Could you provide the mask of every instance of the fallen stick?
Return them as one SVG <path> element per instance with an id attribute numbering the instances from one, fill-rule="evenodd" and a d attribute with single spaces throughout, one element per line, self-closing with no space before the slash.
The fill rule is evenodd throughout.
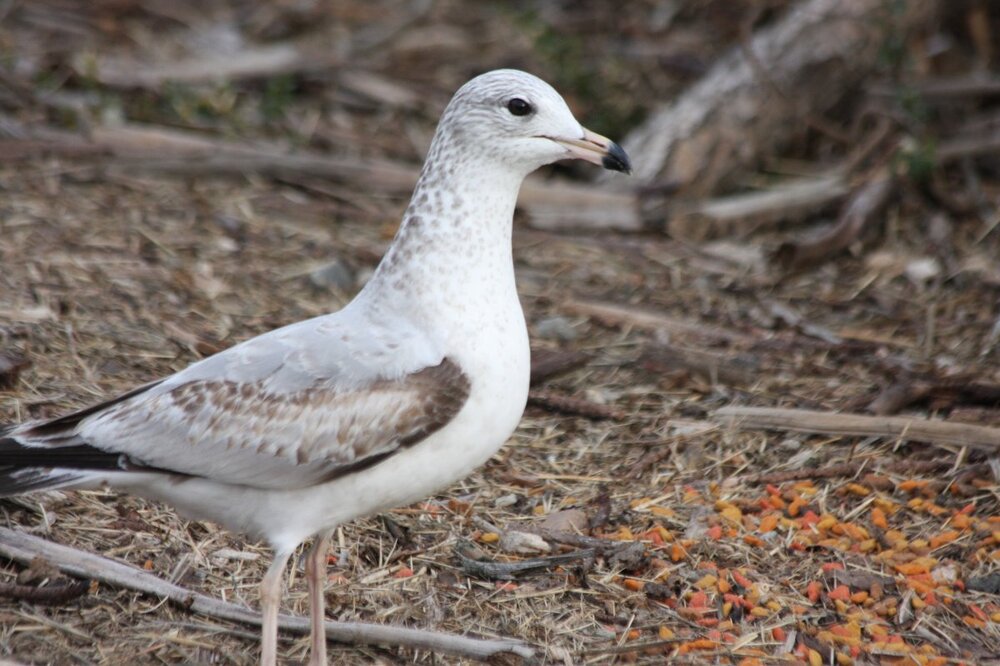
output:
<path id="1" fill-rule="evenodd" d="M 906 90 L 921 97 L 925 101 L 941 101 L 952 104 L 956 98 L 967 97 L 983 97 L 1000 95 L 1000 77 L 987 74 L 973 73 L 955 76 L 909 80 L 898 82 L 881 82 L 868 86 L 867 91 L 871 94 L 886 98 L 897 98 L 901 90 Z"/>
<path id="2" fill-rule="evenodd" d="M 689 205 L 680 205 L 672 209 L 668 226 L 671 236 L 692 240 L 702 238 L 743 233 L 789 220 L 803 218 L 840 200 L 848 193 L 848 185 L 842 173 L 834 172 L 833 174 L 814 178 L 794 180 L 763 191 L 738 194 L 698 201 Z"/>
<path id="3" fill-rule="evenodd" d="M 65 584 L 53 584 L 42 587 L 0 582 L 0 598 L 9 598 L 27 601 L 32 603 L 50 605 L 63 604 L 88 592 L 89 583 L 84 580 L 75 580 Z"/>
<path id="4" fill-rule="evenodd" d="M 652 345 L 644 350 L 639 359 L 639 363 L 644 369 L 661 374 L 682 371 L 701 378 L 714 386 L 719 384 L 745 386 L 750 385 L 762 376 L 758 356 L 749 354 L 730 355 L 717 353 L 695 348 L 683 347 L 675 345 Z"/>
<path id="5" fill-rule="evenodd" d="M 529 392 L 528 404 L 551 411 L 580 416 L 595 420 L 609 419 L 614 420 L 623 420 L 627 417 L 624 411 L 615 407 L 594 402 L 590 400 L 574 397 L 550 391 L 545 391 L 538 389 L 533 389 Z"/>
<path id="6" fill-rule="evenodd" d="M 470 555 L 469 544 L 458 544 L 453 551 L 458 558 L 462 570 L 469 575 L 490 580 L 515 580 L 519 577 L 549 572 L 560 566 L 581 560 L 592 559 L 596 554 L 595 549 L 583 549 L 568 553 L 526 559 L 508 562 L 486 561 L 476 559 Z"/>
<path id="7" fill-rule="evenodd" d="M 1000 384 L 975 381 L 968 378 L 957 377 L 939 381 L 917 379 L 901 381 L 889 386 L 870 404 L 869 409 L 872 413 L 882 416 L 893 414 L 912 404 L 919 403 L 930 404 L 935 410 L 944 407 L 952 408 L 956 405 L 977 405 L 991 407 L 1000 404 Z"/>
<path id="8" fill-rule="evenodd" d="M 935 158 L 939 164 L 951 162 L 965 158 L 986 155 L 995 155 L 1000 148 L 1000 130 L 994 129 L 989 132 L 981 132 L 977 134 L 961 135 L 941 142 L 937 147 L 934 153 Z"/>
<path id="9" fill-rule="evenodd" d="M 168 599 L 190 611 L 209 616 L 257 626 L 262 622 L 258 612 L 185 589 L 129 565 L 52 542 L 8 528 L 0 527 L 0 555 L 27 565 L 36 557 L 42 557 L 66 575 L 97 580 L 112 586 L 125 588 Z M 449 654 L 485 661 L 497 659 L 503 655 L 512 655 L 527 660 L 533 659 L 535 651 L 530 645 L 514 639 L 480 639 L 423 630 L 364 623 L 326 621 L 325 626 L 328 639 L 343 643 L 369 645 L 389 645 Z M 295 634 L 307 634 L 310 630 L 310 618 L 280 615 L 279 628 Z"/>
<path id="10" fill-rule="evenodd" d="M 723 424 L 746 429 L 757 429 L 780 430 L 838 436 L 870 436 L 893 437 L 914 441 L 972 447 L 992 453 L 1000 452 L 1000 428 L 924 419 L 915 417 L 886 417 L 795 409 L 742 407 L 725 407 L 715 411 L 713 418 Z"/>
<path id="11" fill-rule="evenodd" d="M 882 173 L 858 188 L 844 208 L 837 223 L 818 236 L 810 239 L 783 243 L 775 254 L 775 259 L 787 271 L 799 270 L 808 267 L 813 268 L 834 256 L 852 244 L 860 235 L 862 231 L 869 222 L 877 218 L 894 190 L 894 179 L 887 173 Z"/>
<path id="12" fill-rule="evenodd" d="M 818 468 L 814 467 L 782 472 L 775 472 L 754 476 L 740 477 L 738 481 L 757 485 L 774 484 L 803 479 L 825 479 L 841 477 L 852 477 L 863 471 L 869 471 L 874 474 L 880 467 L 865 460 L 858 462 L 837 464 Z M 884 471 L 902 475 L 927 473 L 951 469 L 954 465 L 954 459 L 930 460 L 893 460 Z M 966 464 L 961 469 L 962 475 L 977 474 L 990 474 L 989 466 L 985 464 Z"/>
<path id="13" fill-rule="evenodd" d="M 332 69 L 341 63 L 340 57 L 331 49 L 316 48 L 317 45 L 280 43 L 268 45 L 251 46 L 223 55 L 195 54 L 162 62 L 141 62 L 131 59 L 100 59 L 95 64 L 79 65 L 75 69 L 106 87 L 131 89 L 137 88 L 161 92 L 165 83 L 179 83 L 189 85 L 229 82 L 251 79 L 265 79 L 271 77 Z"/>
<path id="14" fill-rule="evenodd" d="M 660 330 L 672 335 L 711 339 L 732 343 L 752 344 L 756 340 L 751 336 L 720 327 L 676 318 L 660 313 L 633 307 L 593 301 L 568 300 L 562 304 L 561 309 L 571 313 L 590 317 L 608 325 L 629 325 L 648 330 Z"/>
<path id="15" fill-rule="evenodd" d="M 588 353 L 576 350 L 564 351 L 537 350 L 533 349 L 531 361 L 530 382 L 531 386 L 536 386 L 555 376 L 574 370 L 589 361 L 590 357 Z"/>

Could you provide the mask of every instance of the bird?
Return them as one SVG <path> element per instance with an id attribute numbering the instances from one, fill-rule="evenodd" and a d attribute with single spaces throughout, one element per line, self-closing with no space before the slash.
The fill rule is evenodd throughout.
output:
<path id="1" fill-rule="evenodd" d="M 28 421 L 0 429 L 0 497 L 47 489 L 113 488 L 172 505 L 184 516 L 211 521 L 269 544 L 275 555 L 260 584 L 262 665 L 277 664 L 277 622 L 284 572 L 291 554 L 306 540 L 315 539 L 306 557 L 311 619 L 310 664 L 326 664 L 323 584 L 330 537 L 337 527 L 353 519 L 417 501 L 462 478 L 487 461 L 510 437 L 522 417 L 528 395 L 530 354 L 526 322 L 516 289 L 512 250 L 513 216 L 521 181 L 538 167 L 564 159 L 579 159 L 618 172 L 631 173 L 630 159 L 618 144 L 581 126 L 560 94 L 544 80 L 523 71 L 503 69 L 483 73 L 461 86 L 444 109 L 399 229 L 369 281 L 341 310 L 274 329 L 196 362 L 178 372 L 89 407 L 47 420 Z"/>

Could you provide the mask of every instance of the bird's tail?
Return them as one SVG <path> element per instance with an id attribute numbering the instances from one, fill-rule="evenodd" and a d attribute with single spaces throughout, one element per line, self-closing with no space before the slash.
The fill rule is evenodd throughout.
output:
<path id="1" fill-rule="evenodd" d="M 124 470 L 132 466 L 125 455 L 96 448 L 77 434 L 77 427 L 85 418 L 147 390 L 159 382 L 153 382 L 101 403 L 49 420 L 10 426 L 0 426 L 0 497 L 20 494 L 38 490 L 92 485 L 111 472 Z"/>
<path id="2" fill-rule="evenodd" d="M 82 474 L 64 466 L 63 462 L 69 462 L 66 449 L 59 448 L 45 449 L 24 446 L 15 439 L 0 434 L 0 497 L 15 495 L 39 490 L 59 488 L 77 484 L 82 478 Z M 6 432 L 12 430 L 7 427 Z M 65 447 L 71 449 L 77 447 Z"/>

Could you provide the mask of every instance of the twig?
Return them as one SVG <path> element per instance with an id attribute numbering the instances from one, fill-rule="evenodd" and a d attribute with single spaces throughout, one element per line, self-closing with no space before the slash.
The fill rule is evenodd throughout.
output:
<path id="1" fill-rule="evenodd" d="M 877 415 L 886 415 L 895 413 L 907 406 L 916 403 L 929 403 L 935 407 L 951 407 L 957 404 L 968 404 L 992 407 L 1000 404 L 1000 385 L 973 381 L 966 378 L 958 379 L 950 378 L 944 381 L 913 380 L 899 382 L 888 387 L 870 404 L 869 409 Z"/>
<path id="2" fill-rule="evenodd" d="M 730 233 L 743 233 L 789 220 L 801 219 L 842 199 L 849 191 L 843 175 L 839 170 L 829 175 L 787 182 L 763 191 L 738 194 L 703 200 L 691 205 L 673 207 L 668 227 L 671 233 L 686 239 Z"/>
<path id="3" fill-rule="evenodd" d="M 591 419 L 600 420 L 604 419 L 623 420 L 626 416 L 625 412 L 614 407 L 597 403 L 593 401 L 561 394 L 550 391 L 536 390 L 529 391 L 528 404 L 552 411 L 581 416 Z"/>
<path id="4" fill-rule="evenodd" d="M 261 625 L 261 615 L 255 611 L 209 597 L 170 583 L 155 576 L 123 563 L 54 543 L 14 530 L 0 527 L 0 555 L 25 564 L 40 555 L 67 575 L 94 579 L 113 586 L 126 588 L 169 599 L 192 612 L 256 626 Z M 456 655 L 479 660 L 491 660 L 503 655 L 512 655 L 529 661 L 536 651 L 530 645 L 514 639 L 478 639 L 423 630 L 364 623 L 326 621 L 327 639 L 350 644 L 382 644 Z M 297 634 L 307 634 L 311 628 L 309 618 L 280 615 L 279 628 Z"/>
<path id="5" fill-rule="evenodd" d="M 966 446 L 994 453 L 1000 450 L 1000 428 L 931 420 L 914 417 L 885 417 L 794 409 L 743 407 L 726 407 L 715 411 L 714 418 L 718 421 L 736 427 L 751 429 L 769 429 L 841 436 L 873 436 L 892 437 L 935 444 Z"/>
<path id="6" fill-rule="evenodd" d="M 482 561 L 466 555 L 466 548 L 468 544 L 459 543 L 454 550 L 464 572 L 477 577 L 494 580 L 513 580 L 521 576 L 540 573 L 565 564 L 594 557 L 597 552 L 593 549 L 585 549 L 568 553 L 508 562 Z"/>
<path id="7" fill-rule="evenodd" d="M 668 639 L 660 639 L 652 641 L 640 642 L 631 642 L 620 645 L 592 648 L 578 651 L 577 655 L 582 657 L 587 656 L 621 654 L 626 654 L 634 652 L 644 652 L 648 650 L 662 650 L 663 648 L 672 647 L 676 644 L 691 639 L 687 638 L 676 637 Z"/>
<path id="8" fill-rule="evenodd" d="M 726 355 L 694 348 L 682 347 L 675 345 L 659 345 L 646 348 L 640 357 L 639 362 L 644 369 L 658 373 L 676 372 L 681 370 L 702 378 L 714 386 L 718 384 L 746 386 L 760 379 L 760 364 L 757 356 L 748 354 L 734 355 Z"/>
<path id="9" fill-rule="evenodd" d="M 577 368 L 589 360 L 590 355 L 581 351 L 561 351 L 533 350 L 530 375 L 530 382 L 532 386 L 539 384 L 553 377 Z"/>
<path id="10" fill-rule="evenodd" d="M 944 77 L 910 81 L 876 83 L 868 87 L 867 92 L 873 95 L 891 98 L 898 97 L 901 90 L 911 91 L 917 94 L 925 101 L 941 100 L 952 105 L 957 97 L 982 97 L 1000 95 L 1000 77 L 977 74 L 964 74 L 959 76 Z"/>
<path id="11" fill-rule="evenodd" d="M 868 460 L 851 463 L 842 463 L 819 468 L 807 468 L 782 472 L 776 472 L 740 478 L 741 482 L 760 485 L 767 484 L 776 484 L 794 480 L 807 479 L 823 479 L 841 477 L 853 477 L 865 469 L 876 469 Z M 953 460 L 893 460 L 890 471 L 897 474 L 916 474 L 933 472 L 943 469 L 950 469 L 953 465 Z M 962 467 L 963 476 L 971 474 L 989 473 L 989 466 L 976 464 Z"/>
<path id="12" fill-rule="evenodd" d="M 967 157 L 971 157 L 983 155 L 995 155 L 1000 148 L 1000 131 L 994 130 L 993 132 L 976 134 L 963 135 L 941 142 L 935 151 L 934 156 L 939 164 L 951 162 Z"/>
<path id="13" fill-rule="evenodd" d="M 674 454 L 676 450 L 675 445 L 696 437 L 700 437 L 718 430 L 719 425 L 708 423 L 706 428 L 673 435 L 663 441 L 652 443 L 649 451 L 628 469 L 628 476 L 635 479 L 642 478 L 649 469 Z"/>
<path id="14" fill-rule="evenodd" d="M 14 583 L 0 583 L 0 597 L 7 597 L 37 603 L 49 605 L 62 604 L 85 594 L 89 587 L 89 581 L 83 580 L 38 587 L 31 585 L 22 585 Z"/>
<path id="15" fill-rule="evenodd" d="M 814 266 L 846 248 L 857 239 L 867 223 L 878 215 L 894 190 L 894 179 L 887 173 L 883 173 L 866 183 L 857 190 L 845 206 L 837 223 L 820 236 L 809 240 L 782 243 L 775 254 L 775 258 L 785 270 L 797 270 L 807 266 Z"/>
<path id="16" fill-rule="evenodd" d="M 926 397 L 931 389 L 930 385 L 924 382 L 912 382 L 908 381 L 894 384 L 882 391 L 870 404 L 868 408 L 872 413 L 881 416 L 885 416 L 897 413 L 909 405 Z"/>
<path id="17" fill-rule="evenodd" d="M 332 49 L 316 49 L 316 45 L 279 43 L 270 45 L 252 46 L 224 56 L 210 56 L 203 53 L 159 63 L 138 63 L 132 59 L 107 59 L 100 61 L 92 74 L 99 83 L 112 88 L 141 88 L 159 92 L 164 83 L 170 82 L 196 85 L 215 82 L 266 78 L 275 76 L 319 71 L 333 68 L 340 64 L 340 56 Z"/>
<path id="18" fill-rule="evenodd" d="M 560 530 L 551 530 L 542 528 L 530 530 L 548 541 L 555 543 L 590 549 L 601 555 L 620 553 L 635 546 L 639 542 L 629 541 L 620 541 L 597 538 Z"/>
<path id="19" fill-rule="evenodd" d="M 629 325 L 648 330 L 661 330 L 672 335 L 685 336 L 735 343 L 752 344 L 754 337 L 721 327 L 673 318 L 665 314 L 637 308 L 593 301 L 568 300 L 562 306 L 562 310 L 590 317 L 608 325 Z"/>

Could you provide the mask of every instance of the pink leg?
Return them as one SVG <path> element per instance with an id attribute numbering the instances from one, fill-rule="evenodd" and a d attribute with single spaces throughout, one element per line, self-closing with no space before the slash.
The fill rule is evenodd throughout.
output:
<path id="1" fill-rule="evenodd" d="M 261 666 L 277 666 L 277 621 L 282 592 L 282 581 L 285 567 L 290 556 L 291 552 L 277 552 L 262 581 L 260 590 L 262 615 Z"/>
<path id="2" fill-rule="evenodd" d="M 317 536 L 314 544 L 307 557 L 306 568 L 310 599 L 311 633 L 311 649 L 310 666 L 326 666 L 325 598 L 324 591 L 327 568 L 327 555 L 329 547 L 331 532 L 326 532 Z"/>

